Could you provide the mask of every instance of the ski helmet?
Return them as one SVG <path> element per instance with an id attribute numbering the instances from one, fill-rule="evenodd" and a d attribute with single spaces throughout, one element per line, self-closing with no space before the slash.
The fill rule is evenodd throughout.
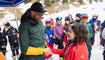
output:
<path id="1" fill-rule="evenodd" d="M 47 24 L 51 23 L 51 20 L 47 19 L 45 20 L 45 24 Z"/>
<path id="2" fill-rule="evenodd" d="M 88 19 L 88 15 L 86 14 L 82 14 L 81 19 Z"/>
<path id="3" fill-rule="evenodd" d="M 62 20 L 62 17 L 58 17 L 57 16 L 56 21 L 58 20 Z"/>
<path id="4" fill-rule="evenodd" d="M 8 22 L 4 25 L 7 26 L 11 26 L 9 22 Z"/>
<path id="5" fill-rule="evenodd" d="M 52 17 L 49 18 L 52 22 L 53 18 Z"/>
<path id="6" fill-rule="evenodd" d="M 97 20 L 98 19 L 98 15 L 93 15 L 92 19 L 95 20 Z"/>

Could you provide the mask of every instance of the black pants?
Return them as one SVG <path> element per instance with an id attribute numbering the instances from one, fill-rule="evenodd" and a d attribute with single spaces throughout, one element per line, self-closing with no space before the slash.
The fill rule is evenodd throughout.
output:
<path id="1" fill-rule="evenodd" d="M 10 44 L 12 53 L 13 55 L 14 56 L 19 54 L 19 47 L 18 43 L 14 43 L 16 44 Z"/>
<path id="2" fill-rule="evenodd" d="M 6 52 L 6 48 L 4 49 L 0 49 L 0 50 L 5 56 Z"/>
<path id="3" fill-rule="evenodd" d="M 58 40 L 56 37 L 56 44 L 58 45 L 58 49 L 63 49 L 63 40 Z M 61 54 L 60 57 L 63 57 Z"/>

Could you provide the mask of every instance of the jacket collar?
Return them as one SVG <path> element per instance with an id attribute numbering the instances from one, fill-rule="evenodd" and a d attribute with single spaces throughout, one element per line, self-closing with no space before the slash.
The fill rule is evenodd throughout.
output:
<path id="1" fill-rule="evenodd" d="M 33 19 L 31 16 L 31 12 L 30 11 L 32 10 L 28 9 L 28 11 L 27 11 L 30 22 L 30 24 L 35 25 L 39 23 L 36 21 L 36 19 Z"/>

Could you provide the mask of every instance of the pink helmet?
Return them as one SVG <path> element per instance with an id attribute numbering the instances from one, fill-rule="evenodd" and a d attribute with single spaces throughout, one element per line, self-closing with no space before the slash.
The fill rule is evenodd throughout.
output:
<path id="1" fill-rule="evenodd" d="M 73 15 L 69 13 L 68 16 L 72 16 Z"/>
<path id="2" fill-rule="evenodd" d="M 50 19 L 46 19 L 45 22 L 45 24 L 51 23 L 51 20 Z"/>
<path id="3" fill-rule="evenodd" d="M 49 18 L 52 22 L 53 18 L 52 17 Z"/>

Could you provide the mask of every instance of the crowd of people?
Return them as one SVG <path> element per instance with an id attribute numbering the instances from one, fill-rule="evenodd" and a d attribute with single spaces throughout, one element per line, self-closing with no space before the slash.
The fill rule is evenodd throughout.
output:
<path id="1" fill-rule="evenodd" d="M 99 20 L 98 19 L 98 15 L 93 15 L 92 19 L 88 19 L 89 16 L 85 13 L 86 14 L 77 13 L 75 19 L 72 18 L 72 14 L 68 14 L 68 16 L 63 20 L 65 20 L 65 24 L 62 23 L 62 17 L 57 17 L 55 18 L 51 17 L 45 20 L 45 26 L 44 26 L 42 21 L 41 20 L 43 17 L 44 12 L 46 12 L 43 7 L 41 3 L 37 2 L 34 2 L 31 7 L 24 13 L 21 19 L 20 25 L 18 30 L 12 26 L 11 26 L 9 22 L 6 23 L 4 28 L 3 31 L 4 32 L 0 32 L 0 50 L 4 55 L 6 54 L 7 38 L 6 36 L 8 36 L 9 44 L 10 42 L 11 49 L 13 56 L 19 55 L 19 45 L 21 50 L 21 56 L 20 54 L 19 60 L 52 60 L 52 54 L 58 54 L 60 58 L 60 60 L 90 60 L 91 56 L 92 47 L 94 44 L 95 38 L 95 34 L 98 30 L 100 32 L 100 36 L 101 40 L 100 42 L 104 47 L 105 43 L 105 20 L 101 25 L 101 21 Z M 104 49 L 103 56 L 105 59 L 105 51 Z M 54 46 L 57 46 L 57 49 L 54 48 Z M 53 21 L 56 20 L 56 22 Z M 19 37 L 18 35 L 19 33 Z M 0 30 L 1 31 L 1 28 Z"/>

